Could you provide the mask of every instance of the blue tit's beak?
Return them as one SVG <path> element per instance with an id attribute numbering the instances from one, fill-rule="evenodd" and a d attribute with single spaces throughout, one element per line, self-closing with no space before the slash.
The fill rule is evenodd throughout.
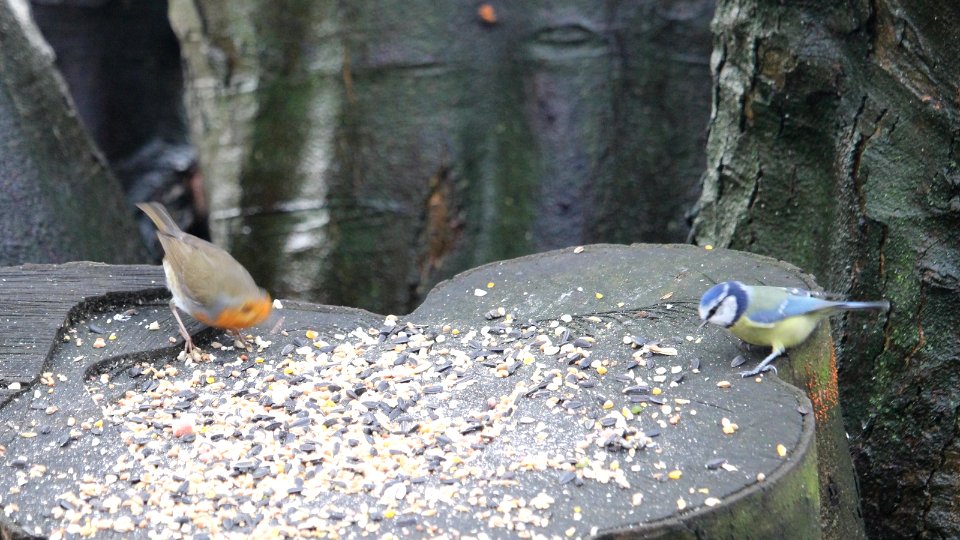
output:
<path id="1" fill-rule="evenodd" d="M 699 326 L 698 327 L 698 331 L 702 330 L 702 329 L 708 322 L 708 320 L 703 320 Z"/>

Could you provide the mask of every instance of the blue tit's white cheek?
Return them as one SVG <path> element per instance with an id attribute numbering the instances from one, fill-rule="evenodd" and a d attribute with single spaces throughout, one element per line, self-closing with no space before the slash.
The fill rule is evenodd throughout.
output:
<path id="1" fill-rule="evenodd" d="M 723 299 L 712 316 L 709 320 L 710 323 L 726 327 L 733 325 L 737 316 L 738 308 L 737 299 L 733 296 L 728 296 Z"/>

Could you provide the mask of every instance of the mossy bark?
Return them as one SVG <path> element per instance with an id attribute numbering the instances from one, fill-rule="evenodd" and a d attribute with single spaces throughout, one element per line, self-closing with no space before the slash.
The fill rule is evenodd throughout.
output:
<path id="1" fill-rule="evenodd" d="M 960 398 L 960 312 L 955 308 L 960 292 L 960 247 L 956 233 L 960 220 L 960 178 L 956 73 L 960 70 L 960 53 L 957 48 L 960 6 L 951 2 L 867 1 L 821 4 L 745 0 L 720 2 L 715 18 L 714 101 L 706 174 L 694 231 L 696 242 L 744 249 L 784 259 L 814 273 L 823 287 L 858 298 L 888 297 L 894 305 L 888 318 L 852 315 L 836 321 L 840 394 L 861 486 L 867 527 L 876 537 L 959 536 L 960 528 L 955 492 L 960 479 L 960 446 L 957 421 Z"/>
<path id="2" fill-rule="evenodd" d="M 196 152 L 191 143 L 183 98 L 184 85 L 179 44 L 167 17 L 168 1 L 128 2 L 120 0 L 31 0 L 31 12 L 45 39 L 53 50 L 57 67 L 66 82 L 80 119 L 121 184 L 131 214 L 136 216 L 142 237 L 158 263 L 163 254 L 156 236 L 156 229 L 146 216 L 135 209 L 134 203 L 153 200 L 162 201 L 185 231 L 206 238 L 210 236 L 201 176 L 198 171 Z"/>
<path id="3" fill-rule="evenodd" d="M 120 183 L 111 173 L 78 119 L 64 84 L 39 33 L 29 20 L 18 18 L 9 2 L 0 2 L 0 265 L 87 260 L 110 262 L 138 262 L 145 258 L 130 211 L 126 208 Z"/>
<path id="4" fill-rule="evenodd" d="M 687 237 L 685 210 L 696 198 L 709 105 L 709 28 L 714 0 L 600 3 L 579 1 L 490 4 L 492 11 L 480 13 L 476 2 L 410 2 L 398 5 L 366 2 L 172 0 L 171 17 L 184 45 L 196 135 L 210 187 L 215 237 L 228 244 L 262 284 L 277 294 L 389 312 L 408 312 L 435 283 L 478 264 L 547 249 L 591 242 L 679 241 Z"/>

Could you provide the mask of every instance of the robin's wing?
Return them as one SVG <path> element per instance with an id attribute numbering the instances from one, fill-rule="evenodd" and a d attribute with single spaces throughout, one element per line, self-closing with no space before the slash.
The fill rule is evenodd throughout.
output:
<path id="1" fill-rule="evenodd" d="M 232 298 L 243 299 L 259 296 L 259 289 L 247 271 L 229 253 L 207 241 L 185 233 L 176 236 L 160 233 L 159 238 L 171 265 L 178 271 L 179 281 L 185 295 L 192 301 L 208 308 Z"/>

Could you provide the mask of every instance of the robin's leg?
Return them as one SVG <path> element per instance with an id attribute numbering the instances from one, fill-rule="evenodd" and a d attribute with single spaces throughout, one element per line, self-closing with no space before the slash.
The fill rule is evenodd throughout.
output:
<path id="1" fill-rule="evenodd" d="M 171 300 L 169 305 L 174 316 L 178 324 L 180 334 L 184 340 L 185 344 L 185 348 L 184 349 L 187 354 L 190 354 L 194 348 L 194 344 L 190 335 L 187 331 L 178 312 L 175 302 Z"/>
<path id="2" fill-rule="evenodd" d="M 231 330 L 236 340 L 246 349 L 250 346 L 239 329 Z"/>

